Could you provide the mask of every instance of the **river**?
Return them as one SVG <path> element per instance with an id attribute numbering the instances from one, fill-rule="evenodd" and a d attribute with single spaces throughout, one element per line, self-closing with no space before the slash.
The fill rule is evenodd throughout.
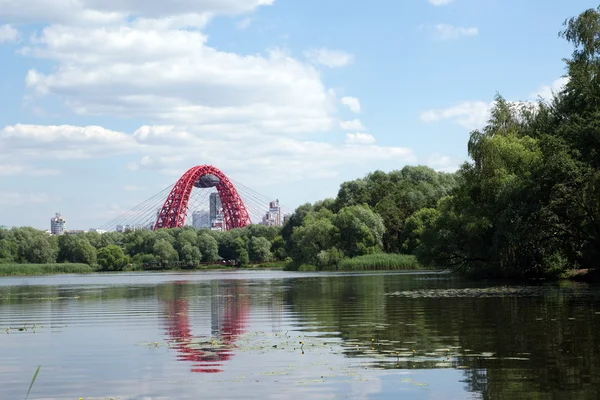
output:
<path id="1" fill-rule="evenodd" d="M 448 274 L 422 273 L 305 273 L 232 271 L 228 272 L 102 274 L 0 278 L 0 399 L 24 399 L 36 369 L 41 366 L 29 399 L 215 399 L 220 398 L 301 399 L 597 399 L 600 394 L 600 291 L 598 287 L 569 282 L 540 285 L 509 285 L 491 282 L 473 283 Z"/>

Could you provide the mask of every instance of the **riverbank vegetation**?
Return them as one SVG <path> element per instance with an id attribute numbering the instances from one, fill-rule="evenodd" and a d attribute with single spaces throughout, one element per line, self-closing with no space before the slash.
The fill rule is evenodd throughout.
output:
<path id="1" fill-rule="evenodd" d="M 9 264 L 0 264 L 0 276 L 25 276 L 49 274 L 72 273 L 90 273 L 95 271 L 95 269 L 89 265 L 79 263 L 75 264 L 71 263 L 36 264 L 19 264 L 11 263 Z"/>
<path id="2" fill-rule="evenodd" d="M 241 266 L 277 262 L 288 270 L 401 269 L 423 266 L 453 270 L 476 277 L 529 279 L 558 278 L 570 270 L 586 269 L 596 277 L 600 254 L 600 6 L 567 21 L 560 35 L 574 46 L 573 54 L 566 62 L 566 85 L 549 100 L 540 98 L 537 102 L 511 102 L 496 94 L 488 125 L 471 133 L 467 146 L 469 158 L 456 173 L 442 173 L 423 166 L 409 166 L 390 172 L 375 171 L 363 178 L 341 184 L 337 197 L 298 207 L 282 228 L 253 225 L 224 233 L 190 228 L 105 234 L 90 233 L 52 237 L 28 227 L 0 232 L 0 263 L 85 263 L 107 271 L 144 269 L 201 268 L 216 264 Z"/>

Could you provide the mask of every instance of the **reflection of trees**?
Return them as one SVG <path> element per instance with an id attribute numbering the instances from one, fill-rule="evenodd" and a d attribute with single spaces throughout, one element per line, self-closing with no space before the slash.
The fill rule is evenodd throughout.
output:
<path id="1" fill-rule="evenodd" d="M 194 335 L 190 317 L 189 301 L 185 297 L 185 282 L 179 282 L 175 284 L 173 299 L 167 301 L 167 334 L 171 343 L 171 347 L 178 351 L 177 360 L 193 363 L 192 372 L 212 373 L 221 372 L 223 364 L 232 357 L 236 339 L 245 329 L 249 307 L 246 292 L 246 283 L 238 281 L 224 281 L 211 288 L 210 304 L 211 308 L 211 337 Z"/>
<path id="2" fill-rule="evenodd" d="M 345 340 L 345 356 L 350 357 L 364 357 L 369 355 L 371 338 L 381 341 L 398 341 L 392 346 L 374 346 L 374 350 L 389 356 L 379 366 L 385 368 L 439 368 L 436 361 L 404 362 L 396 363 L 389 349 L 399 347 L 417 350 L 417 358 L 436 349 L 456 347 L 451 351 L 451 366 L 464 368 L 465 382 L 468 391 L 480 393 L 484 399 L 502 398 L 526 394 L 528 398 L 589 398 L 600 391 L 600 318 L 595 315 L 600 299 L 590 293 L 578 293 L 576 288 L 548 288 L 544 296 L 519 297 L 498 295 L 493 297 L 404 297 L 383 295 L 398 290 L 455 288 L 458 282 L 446 281 L 417 281 L 411 278 L 396 278 L 388 276 L 326 278 L 291 281 L 286 300 L 307 324 L 315 325 Z M 492 353 L 492 358 L 482 353 Z"/>

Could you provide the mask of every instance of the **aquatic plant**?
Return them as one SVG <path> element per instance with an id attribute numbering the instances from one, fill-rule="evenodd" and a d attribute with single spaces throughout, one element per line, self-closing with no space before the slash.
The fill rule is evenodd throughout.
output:
<path id="1" fill-rule="evenodd" d="M 339 270 L 403 270 L 420 269 L 421 267 L 414 255 L 397 254 L 375 253 L 342 260 L 339 266 Z"/>
<path id="2" fill-rule="evenodd" d="M 27 400 L 27 399 L 34 384 L 40 371 L 41 365 L 39 365 L 34 374 L 30 384 L 29 388 L 25 397 L 25 400 Z"/>

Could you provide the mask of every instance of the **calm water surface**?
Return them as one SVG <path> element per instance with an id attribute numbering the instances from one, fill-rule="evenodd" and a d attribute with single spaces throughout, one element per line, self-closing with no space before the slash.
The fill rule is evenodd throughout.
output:
<path id="1" fill-rule="evenodd" d="M 354 274 L 296 274 L 280 272 L 156 273 L 0 278 L 0 399 L 23 399 L 36 367 L 42 366 L 29 398 L 33 399 L 197 399 L 202 398 L 313 399 L 326 398 L 419 399 L 600 399 L 600 291 L 597 287 L 571 283 L 534 286 L 524 286 L 468 282 L 451 276 L 426 273 Z"/>

